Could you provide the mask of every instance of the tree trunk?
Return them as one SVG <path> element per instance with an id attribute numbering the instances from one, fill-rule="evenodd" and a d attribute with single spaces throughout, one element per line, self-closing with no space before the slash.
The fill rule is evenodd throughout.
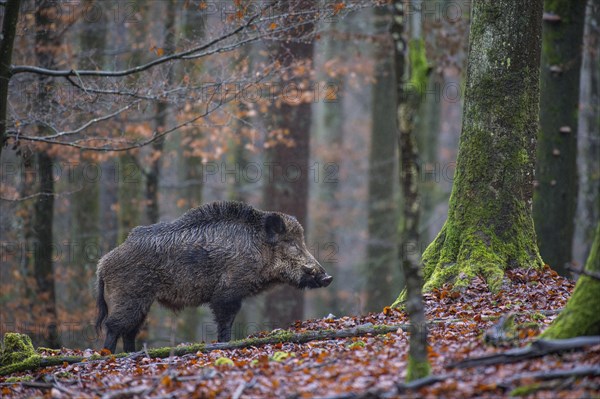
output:
<path id="1" fill-rule="evenodd" d="M 90 271 L 95 269 L 95 264 L 98 259 L 93 257 L 100 254 L 100 182 L 102 175 L 102 170 L 99 164 L 94 161 L 90 162 L 84 157 L 80 155 L 80 161 L 75 170 L 75 184 L 77 188 L 74 192 L 71 199 L 72 221 L 72 238 L 74 245 L 75 258 L 72 263 L 78 268 L 79 278 L 71 283 L 71 290 L 77 297 L 71 299 L 67 305 L 75 307 L 78 312 L 82 306 L 77 288 L 87 285 Z M 104 52 L 106 43 L 106 19 L 103 18 L 97 22 L 84 24 L 80 36 L 80 46 L 79 53 L 83 55 L 79 62 L 81 68 L 90 70 L 103 67 Z M 94 0 L 85 0 L 84 5 L 88 8 L 94 4 Z"/>
<path id="2" fill-rule="evenodd" d="M 539 67 L 541 40 L 542 0 L 524 2 L 511 0 L 476 0 L 473 4 L 463 123 L 456 169 L 447 220 L 439 234 L 423 254 L 425 285 L 426 291 L 453 279 L 456 288 L 466 287 L 475 275 L 483 275 L 492 291 L 499 290 L 505 268 L 522 267 L 539 267 L 543 265 L 537 246 L 531 211 L 533 176 L 535 161 L 535 145 L 538 128 L 539 96 Z"/>
<path id="3" fill-rule="evenodd" d="M 40 151 L 36 155 L 37 169 L 37 175 L 40 181 L 39 196 L 35 204 L 33 228 L 34 234 L 34 269 L 37 285 L 37 300 L 44 303 L 42 317 L 48 320 L 47 327 L 43 337 L 43 345 L 52 348 L 60 348 L 60 342 L 58 334 L 58 316 L 56 306 L 55 283 L 53 264 L 53 229 L 54 195 L 53 164 L 52 158 L 47 153 Z"/>
<path id="4" fill-rule="evenodd" d="M 423 277 L 421 268 L 419 244 L 420 238 L 419 232 L 420 204 L 418 185 L 418 151 L 414 134 L 414 117 L 418 109 L 418 90 L 427 86 L 426 71 L 425 50 L 423 41 L 418 41 L 421 45 L 411 45 L 409 50 L 410 70 L 406 74 L 406 52 L 404 0 L 394 0 L 393 19 L 391 26 L 391 33 L 394 40 L 395 74 L 396 79 L 398 147 L 400 158 L 400 183 L 403 195 L 403 208 L 402 231 L 400 251 L 400 261 L 406 285 L 406 307 L 410 321 L 410 341 L 409 356 L 406 380 L 409 382 L 427 376 L 430 371 L 427 355 L 427 329 L 424 306 L 422 296 Z M 406 80 L 416 83 L 410 86 L 406 85 Z M 405 80 L 405 76 L 411 77 Z"/>
<path id="5" fill-rule="evenodd" d="M 546 0 L 544 5 L 545 11 L 542 39 L 540 115 L 540 131 L 538 137 L 536 176 L 536 186 L 534 197 L 533 214 L 540 252 L 544 260 L 561 275 L 568 275 L 568 269 L 564 266 L 572 261 L 572 242 L 574 227 L 574 219 L 577 200 L 577 135 L 579 103 L 579 89 L 585 9 L 585 0 Z M 560 17 L 560 21 L 555 21 L 550 15 Z"/>
<path id="6" fill-rule="evenodd" d="M 160 138 L 151 144 L 152 152 L 150 166 L 146 173 L 146 214 L 148 223 L 153 224 L 159 222 L 159 184 L 162 154 L 164 145 L 164 138 Z M 173 1 L 167 1 L 164 6 L 165 17 L 164 22 L 164 40 L 162 49 L 165 54 L 171 54 L 175 48 L 175 14 L 177 8 Z M 161 132 L 165 130 L 167 125 L 168 109 L 168 101 L 159 101 L 156 106 L 155 127 L 156 131 Z M 169 87 L 172 83 L 173 77 L 173 66 L 167 65 L 168 68 L 165 87 Z"/>
<path id="7" fill-rule="evenodd" d="M 142 207 L 141 194 L 142 173 L 133 155 L 129 154 L 119 156 L 117 165 L 118 171 L 118 226 L 117 245 L 124 242 L 131 229 L 139 225 L 140 219 L 140 208 Z"/>
<path id="8" fill-rule="evenodd" d="M 392 58 L 390 54 L 392 44 L 390 40 L 380 39 L 374 43 L 374 57 L 377 63 L 375 70 L 375 82 L 372 93 L 373 99 L 371 145 L 369 161 L 368 235 L 366 270 L 366 310 L 380 312 L 394 297 L 398 284 L 393 280 L 393 276 L 398 274 L 395 265 L 397 258 L 397 239 L 398 221 L 396 209 L 395 192 L 396 148 L 393 143 L 396 136 L 395 109 L 395 96 Z M 389 25 L 389 15 L 384 8 L 380 7 L 375 10 L 375 34 L 380 35 Z"/>
<path id="9" fill-rule="evenodd" d="M 19 18 L 20 0 L 9 0 L 3 5 L 4 9 L 2 24 L 2 30 L 0 40 L 0 132 L 0 156 L 6 140 L 7 115 L 8 95 L 8 88 L 11 76 L 10 72 L 10 68 L 12 60 L 13 46 L 16 33 L 16 28 Z"/>
<path id="10" fill-rule="evenodd" d="M 338 250 L 342 236 L 340 224 L 344 218 L 343 213 L 339 177 L 337 173 L 343 160 L 344 144 L 344 98 L 338 93 L 343 93 L 345 88 L 344 77 L 340 77 L 334 82 L 337 93 L 335 98 L 319 99 L 313 109 L 313 138 L 317 139 L 313 147 L 313 157 L 319 162 L 311 164 L 318 170 L 315 180 L 317 184 L 316 193 L 313 197 L 316 201 L 315 213 L 310 216 L 314 224 L 311 233 L 311 246 L 316 252 L 316 257 L 324 268 L 336 279 L 338 290 L 332 287 L 328 288 L 329 292 L 320 297 L 314 303 L 317 308 L 325 309 L 335 315 L 344 314 L 345 301 L 340 299 L 339 292 L 340 287 L 348 287 L 351 281 L 343 281 L 352 277 L 347 273 L 343 273 L 344 267 L 338 263 Z M 335 60 L 342 60 L 345 49 L 345 44 L 335 36 L 351 23 L 347 19 L 339 21 L 327 21 L 321 23 L 324 39 L 316 44 L 315 55 L 315 70 L 322 73 L 318 78 L 319 82 L 329 80 L 325 68 L 326 63 Z"/>
<path id="11" fill-rule="evenodd" d="M 180 194 L 181 198 L 185 199 L 185 203 L 188 208 L 192 208 L 201 205 L 203 192 L 202 161 L 200 157 L 187 153 L 187 149 L 186 140 L 193 139 L 201 135 L 200 128 L 195 128 L 191 131 L 186 133 L 180 133 L 180 147 L 178 150 L 179 180 L 183 182 L 183 189 Z M 205 36 L 205 15 L 197 11 L 200 4 L 198 1 L 190 3 L 190 7 L 184 15 L 181 29 L 183 38 L 190 41 L 197 40 L 202 40 Z M 201 319 L 202 309 L 192 307 L 183 309 L 180 314 L 181 328 L 179 329 L 182 339 L 189 341 L 198 341 L 198 328 Z"/>
<path id="12" fill-rule="evenodd" d="M 43 338 L 45 345 L 52 348 L 60 347 L 60 342 L 58 334 L 58 316 L 56 307 L 55 280 L 53 265 L 53 231 L 54 197 L 53 161 L 50 155 L 41 148 L 36 154 L 37 174 L 40 184 L 40 195 L 35 204 L 33 229 L 35 237 L 34 258 L 34 270 L 36 278 L 38 291 L 38 299 L 44 302 L 44 315 L 48 320 L 48 329 Z M 55 53 L 60 44 L 59 39 L 53 36 L 50 26 L 53 22 L 51 14 L 53 5 L 51 1 L 40 0 L 36 2 L 35 19 L 36 23 L 35 48 L 35 54 L 38 65 L 45 68 L 51 68 L 55 66 Z M 38 81 L 37 107 L 44 107 L 48 99 L 48 88 L 44 77 L 40 77 Z M 43 135 L 45 128 L 39 127 L 39 134 Z"/>
<path id="13" fill-rule="evenodd" d="M 579 278 L 572 294 L 565 308 L 553 322 L 549 328 L 543 332 L 540 338 L 551 339 L 561 339 L 582 336 L 595 336 L 600 335 L 600 312 L 598 312 L 598 304 L 600 301 L 600 281 L 596 278 L 582 274 Z M 600 274 L 600 223 L 598 223 L 596 230 L 594 242 L 584 270 L 594 274 Z"/>
<path id="14" fill-rule="evenodd" d="M 267 156 L 268 160 L 266 174 L 268 180 L 265 189 L 265 208 L 269 210 L 278 211 L 294 215 L 300 224 L 306 229 L 307 216 L 309 161 L 309 145 L 311 121 L 311 103 L 300 99 L 297 104 L 283 100 L 280 107 L 275 106 L 271 107 L 275 120 L 274 129 L 279 130 L 283 133 L 287 132 L 285 137 L 294 141 L 292 146 L 282 143 L 276 145 L 268 151 Z M 303 318 L 304 310 L 304 296 L 302 291 L 293 289 L 286 286 L 278 286 L 269 291 L 266 297 L 266 321 L 270 327 L 279 327 L 286 326 L 292 322 Z M 281 43 L 278 56 L 283 68 L 287 68 L 295 62 L 308 62 L 312 59 L 313 45 L 311 41 L 301 41 L 292 39 L 293 41 Z M 298 76 L 294 82 L 298 88 L 301 79 L 308 79 L 308 76 Z M 291 36 L 300 36 L 302 32 L 293 31 Z M 313 26 L 307 26 L 299 29 L 311 30 Z"/>
<path id="15" fill-rule="evenodd" d="M 593 242 L 596 221 L 600 220 L 600 160 L 600 109 L 600 54 L 598 50 L 600 44 L 600 29 L 597 28 L 600 23 L 600 6 L 598 2 L 588 1 L 584 37 L 584 49 L 582 59 L 582 71 L 580 81 L 580 109 L 578 125 L 577 139 L 578 153 L 577 159 L 578 169 L 578 189 L 576 218 L 573 242 L 573 258 L 576 264 L 584 266 Z"/>

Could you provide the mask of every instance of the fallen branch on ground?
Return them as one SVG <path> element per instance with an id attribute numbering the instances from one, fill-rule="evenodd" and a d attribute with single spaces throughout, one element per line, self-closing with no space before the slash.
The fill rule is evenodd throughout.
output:
<path id="1" fill-rule="evenodd" d="M 554 340 L 541 340 L 535 341 L 529 346 L 522 348 L 518 348 L 477 358 L 471 358 L 450 364 L 446 367 L 452 367 L 465 368 L 469 367 L 511 363 L 519 361 L 543 356 L 547 354 L 560 353 L 575 350 L 580 350 L 588 346 L 596 345 L 600 344 L 600 336 L 587 336 L 585 337 L 577 337 L 568 339 Z"/>
<path id="2" fill-rule="evenodd" d="M 372 334 L 377 335 L 385 334 L 399 330 L 408 331 L 409 324 L 383 325 L 375 325 L 368 323 L 352 328 L 337 330 L 318 330 L 299 333 L 293 333 L 285 330 L 277 332 L 262 338 L 249 338 L 235 341 L 206 344 L 196 344 L 184 346 L 150 349 L 145 352 L 138 352 L 131 354 L 124 353 L 112 356 L 86 358 L 79 356 L 70 356 L 62 357 L 58 356 L 29 358 L 22 362 L 0 367 L 0 376 L 22 371 L 28 371 L 43 367 L 47 367 L 65 364 L 71 364 L 91 361 L 106 360 L 114 358 L 148 356 L 152 358 L 166 358 L 170 356 L 179 356 L 201 352 L 205 353 L 215 350 L 225 350 L 240 349 L 255 346 L 283 343 L 304 343 L 317 340 L 325 340 L 347 338 Z"/>
<path id="3" fill-rule="evenodd" d="M 594 376 L 600 376 L 600 367 L 581 366 L 573 369 L 544 371 L 540 372 L 517 374 L 497 385 L 501 387 L 508 389 L 517 381 L 524 379 L 547 380 L 560 379 L 564 378 Z"/>

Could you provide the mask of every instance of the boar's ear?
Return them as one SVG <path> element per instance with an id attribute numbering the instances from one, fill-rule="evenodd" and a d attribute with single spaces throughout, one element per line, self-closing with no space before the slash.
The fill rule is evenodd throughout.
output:
<path id="1" fill-rule="evenodd" d="M 282 217 L 278 214 L 272 213 L 267 216 L 265 220 L 265 227 L 267 239 L 268 242 L 274 244 L 279 240 L 280 236 L 286 232 L 286 228 L 285 223 Z"/>

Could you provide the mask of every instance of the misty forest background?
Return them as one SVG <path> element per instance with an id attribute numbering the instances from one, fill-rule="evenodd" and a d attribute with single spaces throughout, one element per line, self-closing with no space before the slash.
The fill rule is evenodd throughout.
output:
<path id="1" fill-rule="evenodd" d="M 292 40 L 252 40 L 197 59 L 167 63 L 144 75 L 131 75 L 107 85 L 120 95 L 104 96 L 91 78 L 82 92 L 72 83 L 31 74 L 17 74 L 9 84 L 9 110 L 19 116 L 20 124 L 69 134 L 71 142 L 99 148 L 106 143 L 86 141 L 84 132 L 121 132 L 121 137 L 152 137 L 153 131 L 170 132 L 146 146 L 125 151 L 85 151 L 73 146 L 29 140 L 2 150 L 0 218 L 0 332 L 17 331 L 29 334 L 38 346 L 99 347 L 93 327 L 95 312 L 95 269 L 98 258 L 122 242 L 132 227 L 174 219 L 190 208 L 215 200 L 240 200 L 262 209 L 279 210 L 295 215 L 305 227 L 307 246 L 335 280 L 329 288 L 297 293 L 286 287 L 246 300 L 234 324 L 234 339 L 261 330 L 283 327 L 298 319 L 379 311 L 393 302 L 404 284 L 399 259 L 408 251 L 422 252 L 440 230 L 445 221 L 459 139 L 469 24 L 469 1 L 422 1 L 407 2 L 409 63 L 412 74 L 405 84 L 414 88 L 414 133 L 419 149 L 418 180 L 421 196 L 420 247 L 403 248 L 400 227 L 402 197 L 399 188 L 393 41 L 389 31 L 392 15 L 388 7 L 362 3 L 354 9 L 339 2 L 327 2 L 328 17 L 316 19 L 309 35 Z M 536 183 L 534 214 L 542 258 L 562 275 L 570 275 L 564 264 L 584 265 L 600 212 L 599 11 L 598 3 L 590 0 L 584 13 L 570 15 L 580 20 L 581 32 L 568 39 L 575 51 L 573 59 L 555 66 L 543 50 L 541 128 L 537 171 L 549 184 Z M 44 41 L 35 32 L 40 23 L 33 1 L 23 1 L 12 63 L 16 65 L 41 65 L 57 69 L 125 69 L 216 37 L 236 18 L 240 2 L 87 0 L 52 15 Z M 209 308 L 186 309 L 176 316 L 155 304 L 141 338 L 151 346 L 216 339 L 216 329 Z M 544 90 L 544 70 L 549 74 L 572 74 L 561 94 Z M 208 110 L 207 115 L 171 132 L 170 128 Z M 570 109 L 563 96 L 579 102 L 576 109 Z M 571 123 L 556 122 L 556 116 L 567 115 Z M 545 123 L 561 133 L 544 131 Z"/>

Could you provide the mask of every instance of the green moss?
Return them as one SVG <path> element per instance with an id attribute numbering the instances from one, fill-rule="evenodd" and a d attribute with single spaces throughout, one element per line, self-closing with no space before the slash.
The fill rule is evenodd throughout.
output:
<path id="1" fill-rule="evenodd" d="M 269 337 L 275 338 L 281 342 L 285 342 L 290 341 L 293 337 L 294 335 L 295 334 L 288 330 L 282 330 L 278 331 L 275 331 L 269 334 Z"/>
<path id="2" fill-rule="evenodd" d="M 430 373 L 430 364 L 426 361 L 417 361 L 409 354 L 408 360 L 407 373 L 406 378 L 406 382 L 410 382 L 420 378 L 427 377 Z"/>
<path id="3" fill-rule="evenodd" d="M 168 357 L 172 354 L 175 356 L 181 356 L 187 354 L 194 353 L 205 350 L 205 344 L 193 344 L 191 345 L 172 347 L 167 347 L 155 348 L 148 350 L 148 355 L 153 358 L 164 358 Z"/>
<path id="4" fill-rule="evenodd" d="M 289 358 L 294 357 L 295 357 L 295 354 L 293 353 L 287 352 L 277 351 L 269 358 L 272 360 L 277 362 L 281 362 Z"/>
<path id="5" fill-rule="evenodd" d="M 15 376 L 7 378 L 5 381 L 7 383 L 16 383 L 28 381 L 32 381 L 34 378 L 34 377 L 30 375 L 25 375 L 27 376 L 23 376 L 17 377 Z"/>
<path id="6" fill-rule="evenodd" d="M 542 321 L 546 319 L 546 316 L 544 314 L 537 312 L 531 316 L 533 320 L 540 321 Z"/>
<path id="7" fill-rule="evenodd" d="M 527 145 L 523 138 L 513 136 L 507 129 L 489 130 L 482 127 L 482 121 L 489 119 L 489 115 L 494 115 L 516 131 L 527 131 L 524 121 L 531 117 L 525 112 L 532 112 L 534 100 L 526 93 L 512 96 L 510 106 L 493 94 L 496 86 L 506 80 L 507 88 L 514 77 L 503 79 L 489 75 L 480 78 L 481 82 L 475 93 L 471 90 L 471 100 L 464 124 L 455 179 L 449 205 L 448 219 L 437 237 L 423 253 L 425 292 L 450 281 L 459 289 L 467 286 L 475 276 L 480 275 L 485 279 L 491 291 L 496 292 L 501 286 L 505 269 L 513 267 L 540 268 L 543 264 L 537 246 L 530 209 L 525 198 L 521 198 L 524 171 L 533 170 L 533 158 L 525 149 Z M 503 156 L 489 155 L 490 148 Z"/>
<path id="8" fill-rule="evenodd" d="M 579 336 L 596 335 L 600 335 L 600 315 L 597 310 L 597 305 L 600 300 L 600 281 L 594 279 L 586 276 L 581 276 L 577 283 L 574 291 L 565 308 L 554 321 L 551 326 L 542 333 L 540 338 L 549 339 L 564 339 Z"/>
<path id="9" fill-rule="evenodd" d="M 43 347 L 38 347 L 37 350 L 38 353 L 45 352 L 55 355 L 59 355 L 61 352 L 61 350 L 59 349 L 55 349 Z"/>
<path id="10" fill-rule="evenodd" d="M 509 396 L 513 397 L 514 396 L 524 396 L 529 395 L 536 392 L 537 391 L 542 387 L 540 383 L 536 383 L 534 384 L 527 385 L 519 387 L 518 387 L 512 390 L 509 394 Z"/>
<path id="11" fill-rule="evenodd" d="M 380 332 L 387 331 L 387 329 L 390 327 L 386 325 L 381 324 L 383 325 L 374 325 L 370 327 L 376 332 Z"/>
<path id="12" fill-rule="evenodd" d="M 76 377 L 73 373 L 66 371 L 60 371 L 56 373 L 55 372 L 54 376 L 60 378 L 68 379 L 72 379 Z"/>
<path id="13" fill-rule="evenodd" d="M 234 366 L 234 362 L 230 359 L 226 357 L 219 357 L 219 358 L 215 360 L 214 364 L 218 367 L 232 367 Z"/>
<path id="14" fill-rule="evenodd" d="M 426 55 L 425 42 L 421 37 L 420 39 L 413 39 L 409 41 L 409 50 L 410 74 L 410 79 L 411 87 L 417 91 L 422 97 L 427 87 L 427 78 L 429 70 L 429 66 L 427 60 Z"/>
<path id="15" fill-rule="evenodd" d="M 541 334 L 540 338 L 551 339 L 561 339 L 579 336 L 600 335 L 600 314 L 597 310 L 600 299 L 600 281 L 591 277 L 581 275 L 569 300 L 565 308 L 554 321 L 548 329 Z M 592 272 L 596 272 L 600 271 L 600 222 L 596 230 L 596 234 L 592 248 L 586 263 L 585 270 Z"/>
<path id="16" fill-rule="evenodd" d="M 540 324 L 535 322 L 524 322 L 526 323 L 521 323 L 517 324 L 516 329 L 519 330 L 525 330 L 529 329 L 534 330 L 539 330 L 540 328 Z"/>
<path id="17" fill-rule="evenodd" d="M 7 365 L 0 367 L 0 375 L 5 375 L 23 371 L 33 370 L 39 367 L 41 359 L 40 355 L 32 355 L 24 360 L 16 363 Z"/>
<path id="18" fill-rule="evenodd" d="M 407 292 L 406 288 L 404 288 L 390 307 L 395 309 L 404 311 L 405 309 L 405 304 L 407 296 Z"/>
<path id="19" fill-rule="evenodd" d="M 0 364 L 4 365 L 8 365 L 23 361 L 28 358 L 37 355 L 31 341 L 30 337 L 24 334 L 14 333 L 5 333 L 3 341 L 3 349 L 0 355 Z"/>
<path id="20" fill-rule="evenodd" d="M 364 348 L 365 346 L 365 342 L 361 340 L 358 340 L 353 342 L 348 345 L 348 348 L 353 350 L 356 349 Z"/>

